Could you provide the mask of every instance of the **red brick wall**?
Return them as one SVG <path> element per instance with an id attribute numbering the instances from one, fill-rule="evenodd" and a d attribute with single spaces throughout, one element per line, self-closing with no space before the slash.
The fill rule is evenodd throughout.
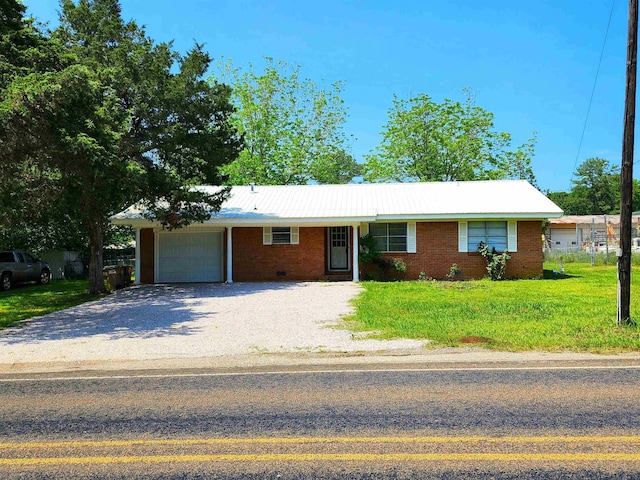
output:
<path id="1" fill-rule="evenodd" d="M 154 283 L 154 236 L 153 229 L 149 228 L 140 229 L 140 282 L 144 284 L 149 284 Z"/>
<path id="2" fill-rule="evenodd" d="M 263 245 L 263 229 L 259 227 L 234 227 L 232 231 L 233 241 L 233 281 L 263 281 L 286 280 L 322 280 L 328 278 L 325 271 L 325 227 L 299 228 L 299 245 Z M 276 272 L 287 272 L 280 277 Z"/>
<path id="3" fill-rule="evenodd" d="M 542 275 L 543 263 L 542 238 L 542 221 L 519 221 L 517 226 L 518 240 L 518 252 L 510 254 L 512 258 L 507 263 L 507 269 L 506 274 L 507 278 L 532 278 Z"/>
<path id="4" fill-rule="evenodd" d="M 406 263 L 407 269 L 403 277 L 408 280 L 416 280 L 421 272 L 425 272 L 427 276 L 437 279 L 445 279 L 450 270 L 451 264 L 456 263 L 461 273 L 460 278 L 465 279 L 481 278 L 487 275 L 485 259 L 478 252 L 458 252 L 458 222 L 418 222 L 416 226 L 417 244 L 417 253 L 396 253 L 382 254 L 387 258 L 400 258 Z M 541 221 L 519 221 L 517 226 L 518 246 L 518 251 L 510 254 L 511 258 L 507 263 L 506 278 L 530 278 L 540 276 L 542 272 L 542 265 L 543 259 L 541 237 Z M 360 279 L 366 279 L 366 275 L 374 273 L 370 265 L 361 265 L 362 274 Z"/>
<path id="5" fill-rule="evenodd" d="M 339 276 L 326 274 L 326 246 L 325 227 L 300 228 L 300 243 L 296 245 L 262 245 L 262 227 L 236 227 L 232 229 L 233 241 L 233 281 L 309 280 L 352 279 L 350 272 Z M 400 258 L 408 265 L 404 279 L 416 280 L 421 272 L 432 278 L 445 279 L 454 262 L 462 272 L 461 279 L 481 278 L 486 275 L 486 261 L 476 252 L 458 253 L 458 222 L 418 222 L 416 226 L 417 240 L 417 254 L 402 253 L 384 254 L 388 258 Z M 541 221 L 519 221 L 517 226 L 518 240 L 518 252 L 510 252 L 511 258 L 507 264 L 507 278 L 530 278 L 542 275 Z M 141 246 L 141 283 L 154 283 L 154 238 L 153 229 L 140 229 Z M 361 279 L 366 279 L 367 273 L 372 273 L 371 265 L 361 265 Z M 277 272 L 286 272 L 281 277 Z"/>

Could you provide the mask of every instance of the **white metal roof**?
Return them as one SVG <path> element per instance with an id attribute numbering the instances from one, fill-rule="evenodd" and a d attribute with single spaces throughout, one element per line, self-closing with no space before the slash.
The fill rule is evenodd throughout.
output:
<path id="1" fill-rule="evenodd" d="M 222 207 L 207 224 L 233 225 L 291 223 L 319 224 L 332 223 L 351 223 L 396 220 L 437 220 L 494 218 L 537 219 L 560 217 L 563 211 L 528 182 L 519 180 L 500 180 L 493 181 L 400 183 L 282 186 L 234 186 L 228 199 L 223 203 Z M 141 226 L 150 223 L 143 219 L 141 210 L 135 205 L 111 218 L 114 224 Z M 213 192 L 221 187 L 202 186 L 197 188 Z"/>

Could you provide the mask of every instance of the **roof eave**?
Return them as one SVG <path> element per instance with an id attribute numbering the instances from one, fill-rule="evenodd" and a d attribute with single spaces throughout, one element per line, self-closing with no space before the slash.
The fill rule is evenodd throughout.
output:
<path id="1" fill-rule="evenodd" d="M 360 223 L 369 223 L 379 221 L 438 221 L 447 220 L 451 221 L 481 219 L 537 219 L 558 218 L 562 216 L 562 212 L 536 212 L 504 213 L 443 214 L 385 215 L 350 217 L 253 217 L 246 218 L 238 217 L 215 217 L 205 221 L 203 225 L 236 226 L 298 225 L 319 226 L 329 226 L 348 225 Z M 125 225 L 137 228 L 149 228 L 159 226 L 158 222 L 154 222 L 140 217 L 132 218 L 119 218 L 111 218 L 111 223 L 115 225 Z"/>
<path id="2" fill-rule="evenodd" d="M 516 212 L 508 213 L 501 212 L 497 213 L 475 213 L 453 214 L 437 214 L 397 215 L 377 215 L 377 221 L 412 220 L 421 221 L 444 220 L 458 220 L 481 219 L 538 219 L 557 218 L 562 216 L 562 212 Z"/>

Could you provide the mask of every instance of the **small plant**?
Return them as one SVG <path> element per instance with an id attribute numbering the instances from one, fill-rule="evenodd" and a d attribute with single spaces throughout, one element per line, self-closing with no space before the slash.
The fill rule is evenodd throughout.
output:
<path id="1" fill-rule="evenodd" d="M 450 280 L 455 280 L 462 272 L 459 268 L 456 263 L 453 263 L 450 268 L 449 273 L 445 276 Z"/>
<path id="2" fill-rule="evenodd" d="M 429 281 L 433 279 L 425 273 L 427 272 L 422 271 L 419 273 L 418 280 L 419 281 Z"/>
<path id="3" fill-rule="evenodd" d="M 487 262 L 487 270 L 491 279 L 492 280 L 496 281 L 504 279 L 507 261 L 511 258 L 506 250 L 500 254 L 498 254 L 494 246 L 489 250 L 489 246 L 483 242 L 478 243 L 478 252 L 484 257 Z"/>
<path id="4" fill-rule="evenodd" d="M 392 258 L 391 261 L 393 268 L 397 271 L 401 273 L 405 273 L 407 268 L 406 264 L 402 259 L 398 258 Z"/>

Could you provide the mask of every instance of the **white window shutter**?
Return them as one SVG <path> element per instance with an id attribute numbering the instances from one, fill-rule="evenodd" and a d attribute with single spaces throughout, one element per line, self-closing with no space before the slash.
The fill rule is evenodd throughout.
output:
<path id="1" fill-rule="evenodd" d="M 458 252 L 468 252 L 468 245 L 467 232 L 468 224 L 464 221 L 460 221 L 458 224 Z"/>
<path id="2" fill-rule="evenodd" d="M 299 244 L 299 227 L 290 227 L 290 243 L 295 245 Z"/>
<path id="3" fill-rule="evenodd" d="M 416 230 L 416 222 L 407 222 L 407 253 L 416 253 L 417 249 Z"/>
<path id="4" fill-rule="evenodd" d="M 360 236 L 364 236 L 368 234 L 369 232 L 369 224 L 367 223 L 361 223 L 360 228 Z"/>
<path id="5" fill-rule="evenodd" d="M 507 248 L 508 252 L 517 252 L 517 221 L 508 221 L 508 237 Z"/>
<path id="6" fill-rule="evenodd" d="M 263 245 L 272 245 L 272 232 L 271 227 L 263 227 Z"/>

